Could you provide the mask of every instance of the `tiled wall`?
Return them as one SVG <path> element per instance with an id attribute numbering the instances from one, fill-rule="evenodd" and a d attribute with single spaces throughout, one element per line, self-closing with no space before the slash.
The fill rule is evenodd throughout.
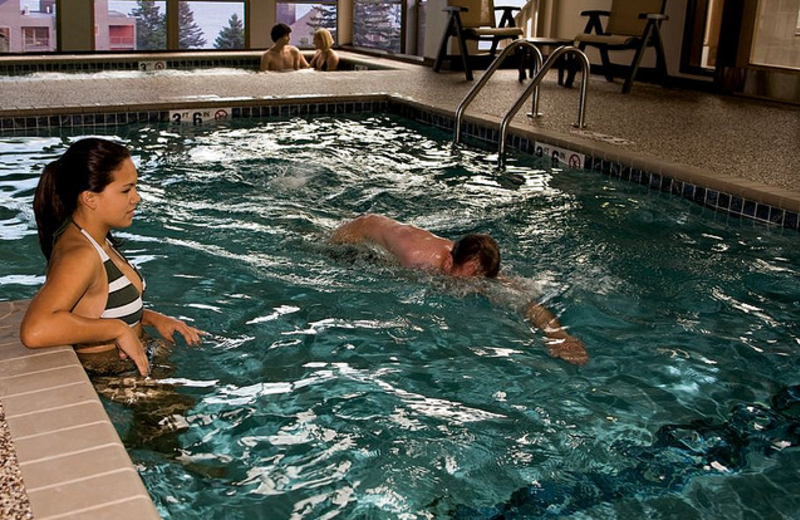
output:
<path id="1" fill-rule="evenodd" d="M 664 174 L 630 167 L 618 161 L 594 157 L 589 154 L 585 162 L 585 169 L 600 172 L 615 178 L 648 186 L 653 189 L 674 194 L 715 210 L 736 216 L 800 231 L 800 217 L 798 213 L 674 178 Z M 391 112 L 425 124 L 450 131 L 454 129 L 454 118 L 447 113 L 385 96 L 377 96 L 336 102 L 310 99 L 299 102 L 248 102 L 232 109 L 231 118 L 297 117 L 318 115 Z M 64 128 L 86 128 L 111 127 L 142 123 L 170 123 L 169 110 L 151 110 L 68 114 L 0 119 L 0 134 L 28 134 Z M 490 148 L 496 147 L 499 137 L 499 129 L 467 122 L 462 134 L 476 144 Z M 533 153 L 534 143 L 531 137 L 509 132 L 509 146 L 524 153 Z"/>

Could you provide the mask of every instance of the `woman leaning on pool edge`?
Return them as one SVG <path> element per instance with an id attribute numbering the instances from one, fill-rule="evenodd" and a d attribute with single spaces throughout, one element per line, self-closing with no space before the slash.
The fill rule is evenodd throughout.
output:
<path id="1" fill-rule="evenodd" d="M 141 200 L 136 189 L 138 175 L 126 147 L 102 139 L 88 138 L 76 142 L 57 160 L 46 166 L 35 192 L 34 207 L 41 249 L 48 262 L 46 280 L 31 302 L 22 322 L 20 332 L 21 341 L 29 348 L 73 345 L 87 371 L 111 375 L 106 366 L 118 374 L 135 368 L 143 377 L 149 374 L 149 359 L 156 346 L 145 347 L 146 338 L 142 325 L 151 326 L 171 342 L 175 333 L 180 333 L 189 345 L 199 343 L 202 332 L 176 319 L 143 308 L 141 296 L 145 285 L 141 276 L 114 246 L 111 229 L 130 227 L 137 206 Z"/>

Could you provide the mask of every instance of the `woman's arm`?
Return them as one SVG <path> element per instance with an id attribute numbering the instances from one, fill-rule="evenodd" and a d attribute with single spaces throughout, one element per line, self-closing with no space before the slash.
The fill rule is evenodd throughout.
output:
<path id="1" fill-rule="evenodd" d="M 205 333 L 198 329 L 190 326 L 184 322 L 175 318 L 170 317 L 154 311 L 145 309 L 142 318 L 142 324 L 148 326 L 155 328 L 162 337 L 170 342 L 174 342 L 174 333 L 179 333 L 183 336 L 187 344 L 192 345 L 200 344 L 201 340 L 201 336 Z"/>
<path id="2" fill-rule="evenodd" d="M 338 67 L 339 59 L 338 55 L 332 48 L 328 52 L 326 63 L 327 64 L 326 71 L 336 71 Z"/>
<path id="3" fill-rule="evenodd" d="M 97 343 L 115 343 L 121 351 L 133 360 L 142 375 L 146 375 L 149 370 L 147 359 L 142 346 L 135 332 L 121 320 L 111 319 L 88 318 L 74 313 L 75 308 L 97 280 L 99 271 L 102 267 L 95 252 L 90 248 L 73 248 L 65 254 L 53 254 L 45 283 L 32 300 L 23 319 L 20 329 L 20 338 L 23 344 L 30 348 Z"/>

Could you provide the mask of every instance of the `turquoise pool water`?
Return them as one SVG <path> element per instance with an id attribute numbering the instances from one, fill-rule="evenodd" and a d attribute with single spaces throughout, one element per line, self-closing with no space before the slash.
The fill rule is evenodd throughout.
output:
<path id="1" fill-rule="evenodd" d="M 148 279 L 147 302 L 157 310 L 189 320 L 211 334 L 201 348 L 177 347 L 173 355 L 179 392 L 195 402 L 185 417 L 190 427 L 171 444 L 133 445 L 129 452 L 164 518 L 338 518 L 357 519 L 504 518 L 795 518 L 800 506 L 800 451 L 792 447 L 800 429 L 792 418 L 768 421 L 772 398 L 798 382 L 800 246 L 797 233 L 727 218 L 681 199 L 588 172 L 556 169 L 523 156 L 510 159 L 507 171 L 499 174 L 482 150 L 450 148 L 448 135 L 389 116 L 283 120 L 218 128 L 132 127 L 112 134 L 130 145 L 140 172 L 141 209 L 132 227 L 120 233 L 126 252 Z M 524 294 L 484 287 L 491 299 L 476 293 L 476 286 L 399 269 L 380 255 L 330 247 L 324 239 L 340 222 L 366 211 L 383 213 L 453 238 L 468 232 L 491 232 L 503 248 L 505 273 L 520 280 Z M 30 207 L 41 166 L 59 155 L 76 136 L 0 137 L 0 299 L 29 298 L 41 282 L 44 269 Z M 517 310 L 529 296 L 543 300 L 586 344 L 592 360 L 582 368 L 548 357 L 541 334 L 531 330 Z M 108 410 L 124 437 L 134 417 L 128 408 L 108 402 Z"/>

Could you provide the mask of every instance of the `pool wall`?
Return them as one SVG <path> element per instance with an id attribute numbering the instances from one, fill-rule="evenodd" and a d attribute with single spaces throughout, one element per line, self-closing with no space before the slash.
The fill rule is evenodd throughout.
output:
<path id="1" fill-rule="evenodd" d="M 21 56 L 3 57 L 0 61 L 0 75 L 13 76 L 48 72 L 65 73 L 92 73 L 108 71 L 147 71 L 170 70 L 187 70 L 213 68 L 240 69 L 256 71 L 260 69 L 261 51 L 242 51 L 240 52 L 215 52 L 205 53 L 201 52 L 140 54 L 132 53 L 127 54 L 85 55 L 78 54 L 41 57 Z M 339 70 L 386 70 L 391 68 L 372 60 L 347 55 L 340 58 Z M 313 52 L 303 51 L 304 56 L 309 59 L 313 56 Z"/>

